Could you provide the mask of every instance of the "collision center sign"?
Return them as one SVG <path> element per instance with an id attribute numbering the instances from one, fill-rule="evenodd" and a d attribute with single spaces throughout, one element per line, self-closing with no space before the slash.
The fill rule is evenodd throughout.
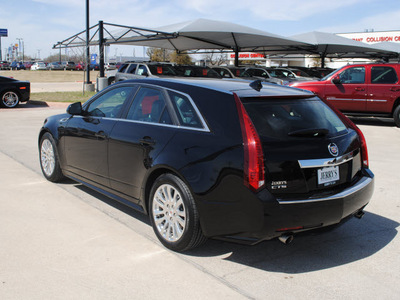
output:
<path id="1" fill-rule="evenodd" d="M 337 35 L 355 40 L 369 44 L 377 43 L 382 42 L 391 42 L 400 43 L 400 31 L 388 31 L 386 32 L 371 32 L 353 33 L 349 33 L 337 34 Z"/>
<path id="2" fill-rule="evenodd" d="M 239 53 L 239 59 L 251 60 L 253 59 L 255 60 L 260 59 L 264 59 L 265 57 L 265 55 L 258 53 L 242 52 L 243 53 Z M 235 57 L 235 54 L 229 54 L 229 58 L 232 59 L 236 58 Z"/>

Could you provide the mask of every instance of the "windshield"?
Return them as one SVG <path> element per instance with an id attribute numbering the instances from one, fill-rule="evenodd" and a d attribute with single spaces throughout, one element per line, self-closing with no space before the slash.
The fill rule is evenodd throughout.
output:
<path id="1" fill-rule="evenodd" d="M 338 71 L 337 69 L 335 70 L 334 70 L 319 80 L 323 81 L 326 80 L 336 72 Z M 341 69 L 343 68 L 340 68 L 339 70 Z"/>
<path id="2" fill-rule="evenodd" d="M 248 98 L 242 99 L 245 108 L 258 132 L 260 137 L 287 140 L 300 137 L 315 138 L 323 136 L 331 137 L 339 135 L 345 132 L 347 128 L 337 115 L 324 103 L 317 97 L 303 99 L 276 99 Z"/>

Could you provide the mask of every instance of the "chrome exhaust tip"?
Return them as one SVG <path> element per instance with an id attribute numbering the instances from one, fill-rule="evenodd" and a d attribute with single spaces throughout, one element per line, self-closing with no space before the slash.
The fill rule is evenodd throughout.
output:
<path id="1" fill-rule="evenodd" d="M 282 243 L 287 245 L 288 244 L 292 242 L 294 238 L 294 236 L 292 235 L 284 235 L 286 234 L 282 235 L 278 237 L 279 241 L 283 242 Z"/>

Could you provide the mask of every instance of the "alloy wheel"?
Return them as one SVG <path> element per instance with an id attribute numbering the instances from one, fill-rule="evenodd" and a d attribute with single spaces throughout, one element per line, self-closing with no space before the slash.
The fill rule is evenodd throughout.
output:
<path id="1" fill-rule="evenodd" d="M 9 92 L 4 93 L 2 97 L 2 102 L 5 107 L 11 108 L 15 107 L 18 103 L 19 102 L 19 98 L 17 94 L 16 93 L 12 91 L 7 91 Z"/>
<path id="2" fill-rule="evenodd" d="M 55 167 L 55 156 L 53 147 L 51 143 L 48 139 L 46 139 L 42 142 L 41 151 L 41 156 L 40 154 L 41 160 L 42 168 L 45 174 L 49 177 L 53 174 Z"/>
<path id="3" fill-rule="evenodd" d="M 152 211 L 155 225 L 161 236 L 168 242 L 175 242 L 179 240 L 184 233 L 186 227 L 187 215 L 185 205 L 179 192 L 175 187 L 169 184 L 160 185 L 154 194 L 152 207 Z"/>

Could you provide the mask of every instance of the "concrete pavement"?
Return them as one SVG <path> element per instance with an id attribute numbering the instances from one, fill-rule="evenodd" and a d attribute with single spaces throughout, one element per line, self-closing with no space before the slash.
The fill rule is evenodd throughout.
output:
<path id="1" fill-rule="evenodd" d="M 59 185 L 50 183 L 41 176 L 0 152 L 0 163 L 1 167 L 0 234 L 0 298 L 5 299 L 201 299 L 236 299 L 245 298 L 238 292 L 220 282 L 208 274 L 181 259 L 175 254 L 111 218 L 97 209 L 79 200 Z"/>

